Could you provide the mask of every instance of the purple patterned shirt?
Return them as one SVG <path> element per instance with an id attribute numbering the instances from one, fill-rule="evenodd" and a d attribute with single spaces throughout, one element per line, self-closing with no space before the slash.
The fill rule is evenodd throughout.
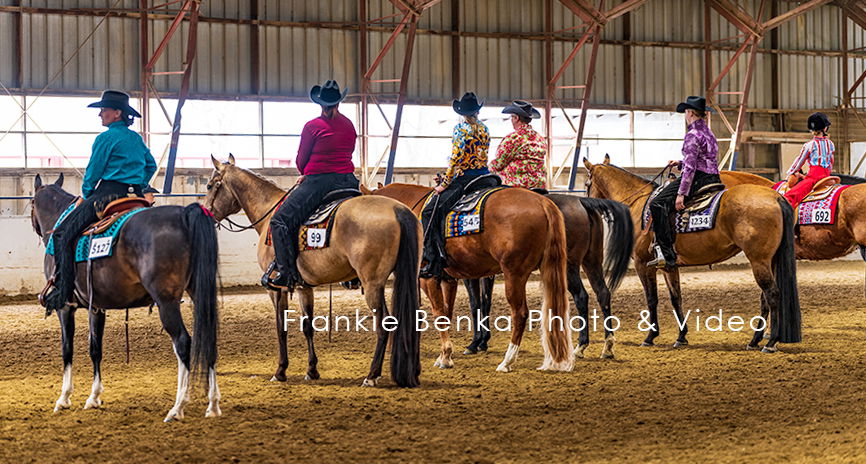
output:
<path id="1" fill-rule="evenodd" d="M 683 157 L 681 164 L 682 174 L 678 194 L 684 196 L 689 194 L 696 170 L 709 174 L 719 174 L 717 158 L 718 154 L 718 144 L 716 138 L 703 119 L 698 119 L 689 126 L 682 149 Z"/>

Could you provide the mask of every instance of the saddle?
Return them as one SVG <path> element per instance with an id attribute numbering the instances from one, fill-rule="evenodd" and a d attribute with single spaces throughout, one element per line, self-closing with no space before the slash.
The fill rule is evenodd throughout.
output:
<path id="1" fill-rule="evenodd" d="M 107 230 L 122 216 L 127 212 L 134 209 L 145 208 L 151 207 L 152 203 L 143 198 L 135 197 L 127 197 L 115 200 L 106 205 L 102 211 L 97 213 L 97 217 L 101 219 L 94 224 L 88 226 L 82 234 L 84 236 L 89 236 L 101 234 Z"/>
<path id="2" fill-rule="evenodd" d="M 725 189 L 725 185 L 721 183 L 712 183 L 704 186 L 697 190 L 690 200 L 685 203 L 683 211 L 686 212 L 701 212 L 706 210 L 710 205 L 716 193 Z"/>
<path id="3" fill-rule="evenodd" d="M 549 195 L 549 191 L 545 188 L 535 187 L 533 188 L 530 189 L 530 190 L 541 195 L 545 195 L 543 196 Z"/>
<path id="4" fill-rule="evenodd" d="M 322 203 L 304 223 L 304 225 L 313 225 L 322 223 L 331 215 L 338 205 L 346 199 L 362 195 L 362 191 L 355 189 L 339 189 L 329 193 L 323 198 Z"/>

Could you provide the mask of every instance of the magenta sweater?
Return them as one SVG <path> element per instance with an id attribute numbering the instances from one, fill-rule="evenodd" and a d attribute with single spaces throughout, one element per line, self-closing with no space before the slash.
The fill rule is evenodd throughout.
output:
<path id="1" fill-rule="evenodd" d="M 355 147 L 357 134 L 351 121 L 342 114 L 337 113 L 333 120 L 321 116 L 309 121 L 305 126 L 301 134 L 300 144 L 296 161 L 296 165 L 302 175 L 333 173 L 345 174 L 354 172 L 354 166 L 352 160 L 352 154 Z"/>

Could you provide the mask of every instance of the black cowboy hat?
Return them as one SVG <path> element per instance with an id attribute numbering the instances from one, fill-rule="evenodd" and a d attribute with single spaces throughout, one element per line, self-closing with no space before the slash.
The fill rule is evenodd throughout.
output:
<path id="1" fill-rule="evenodd" d="M 830 127 L 831 123 L 829 119 L 825 114 L 820 112 L 816 112 L 809 116 L 807 123 L 808 129 L 812 131 L 820 131 Z"/>
<path id="2" fill-rule="evenodd" d="M 328 80 L 322 85 L 316 85 L 311 88 L 310 93 L 310 99 L 317 104 L 324 106 L 332 106 L 336 105 L 346 98 L 348 91 L 348 87 L 341 92 L 338 83 L 334 80 Z"/>
<path id="3" fill-rule="evenodd" d="M 107 90 L 102 93 L 101 100 L 87 105 L 87 107 L 96 108 L 109 108 L 123 111 L 135 117 L 142 118 L 141 114 L 129 105 L 129 95 L 121 91 Z"/>
<path id="4" fill-rule="evenodd" d="M 684 113 L 686 109 L 691 109 L 704 112 L 712 112 L 711 109 L 706 107 L 706 102 L 705 98 L 697 96 L 688 96 L 686 101 L 678 104 L 675 112 Z"/>
<path id="5" fill-rule="evenodd" d="M 521 100 L 515 100 L 501 111 L 505 114 L 515 114 L 527 118 L 536 119 L 541 117 L 540 112 L 534 108 L 531 103 Z"/>
<path id="6" fill-rule="evenodd" d="M 452 106 L 455 112 L 464 116 L 475 114 L 480 110 L 483 105 L 483 101 L 479 102 L 474 92 L 467 92 L 462 96 L 460 100 L 453 100 Z"/>

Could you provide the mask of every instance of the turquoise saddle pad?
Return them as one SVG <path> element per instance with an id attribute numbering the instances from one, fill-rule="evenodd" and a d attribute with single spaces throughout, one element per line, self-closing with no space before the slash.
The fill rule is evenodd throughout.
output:
<path id="1" fill-rule="evenodd" d="M 75 257 L 76 262 L 86 262 L 90 253 L 91 243 L 92 239 L 98 239 L 108 237 L 112 237 L 111 246 L 107 254 L 100 257 L 109 257 L 113 255 L 113 251 L 116 243 L 116 238 L 125 223 L 134 215 L 147 209 L 148 208 L 139 208 L 128 211 L 122 214 L 105 232 L 91 236 L 83 236 L 77 241 Z M 68 215 L 76 205 L 73 204 L 62 214 L 55 225 L 55 229 Z M 46 246 L 46 254 L 50 255 L 54 255 L 54 244 L 52 235 Z"/>

